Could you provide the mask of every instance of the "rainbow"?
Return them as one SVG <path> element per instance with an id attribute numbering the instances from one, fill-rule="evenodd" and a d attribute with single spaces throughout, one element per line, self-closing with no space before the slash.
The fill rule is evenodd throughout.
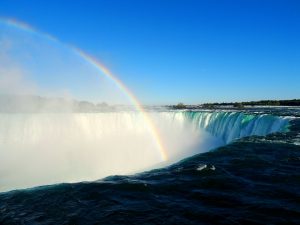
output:
<path id="1" fill-rule="evenodd" d="M 148 129 L 152 136 L 157 146 L 159 155 L 161 160 L 165 161 L 168 159 L 166 150 L 160 137 L 159 133 L 152 120 L 148 114 L 143 108 L 141 104 L 137 98 L 128 88 L 124 83 L 120 80 L 106 67 L 95 58 L 76 47 L 63 43 L 56 38 L 46 33 L 38 31 L 31 26 L 23 22 L 18 21 L 14 19 L 6 18 L 0 18 L 0 22 L 4 24 L 36 35 L 40 35 L 52 41 L 57 42 L 67 47 L 84 60 L 93 66 L 102 74 L 114 82 L 117 87 L 127 96 L 130 101 L 139 112 L 141 112 L 144 120 L 147 124 Z"/>

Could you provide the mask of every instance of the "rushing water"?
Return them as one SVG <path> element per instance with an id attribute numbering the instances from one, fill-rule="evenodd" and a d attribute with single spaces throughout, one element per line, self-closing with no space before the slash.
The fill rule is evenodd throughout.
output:
<path id="1" fill-rule="evenodd" d="M 65 183 L 34 188 L 0 193 L 0 224 L 217 224 L 300 224 L 300 172 L 300 128 L 299 109 L 287 108 L 264 109 L 246 110 L 242 112 L 226 111 L 183 111 L 161 112 L 152 113 L 151 116 L 169 147 L 181 145 L 176 151 L 169 150 L 168 154 L 181 157 L 181 161 L 166 167 L 128 176 L 112 176 L 96 181 L 76 183 Z M 26 139 L 28 145 L 28 138 L 24 138 L 29 129 L 33 133 L 42 129 L 35 122 L 35 129 L 11 128 L 10 133 L 19 132 L 18 136 Z M 64 125 L 59 136 L 63 136 L 64 132 L 71 133 L 76 138 L 80 129 L 68 128 Z M 133 128 L 132 123 L 139 127 L 137 122 L 138 114 L 130 117 L 132 121 L 124 125 L 123 129 Z M 94 115 L 94 120 L 84 127 L 90 131 L 91 124 L 100 126 L 98 117 Z M 1 138 L 7 141 L 10 134 L 7 129 L 2 129 Z M 204 137 L 210 144 L 196 142 L 199 137 Z M 2 121 L 2 128 L 5 120 L 7 126 L 12 126 L 7 119 Z M 86 115 L 80 115 L 82 121 L 87 121 Z M 32 122 L 27 121 L 26 126 L 32 127 Z M 78 126 L 81 122 L 75 123 L 72 119 L 71 124 Z M 185 148 L 189 151 L 185 156 L 184 152 Z M 88 138 L 96 133 L 90 132 Z M 223 146 L 212 150 L 216 146 Z M 47 132 L 51 132 L 43 126 Z M 114 133 L 121 127 L 117 127 Z M 187 144 L 194 141 L 192 145 Z M 1 175 L 5 174 L 3 170 Z"/>

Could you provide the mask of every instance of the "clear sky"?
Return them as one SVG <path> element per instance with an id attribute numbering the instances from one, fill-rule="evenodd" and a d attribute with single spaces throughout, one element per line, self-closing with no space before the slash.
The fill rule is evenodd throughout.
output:
<path id="1" fill-rule="evenodd" d="M 52 35 L 64 42 L 77 46 L 97 58 L 110 68 L 133 92 L 143 103 L 152 104 L 164 104 L 181 102 L 193 103 L 269 99 L 281 99 L 300 98 L 300 1 L 281 0 L 222 0 L 216 1 L 184 0 L 73 0 L 0 0 L 0 16 L 11 18 L 27 23 L 39 30 Z"/>

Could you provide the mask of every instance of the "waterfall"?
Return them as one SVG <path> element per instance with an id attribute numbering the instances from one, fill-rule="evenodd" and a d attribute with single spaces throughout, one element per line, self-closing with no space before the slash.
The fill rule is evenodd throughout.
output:
<path id="1" fill-rule="evenodd" d="M 258 115 L 248 114 L 241 112 L 216 111 L 214 112 L 181 112 L 185 118 L 191 121 L 197 127 L 204 129 L 213 135 L 222 139 L 226 144 L 232 141 L 243 137 L 255 135 L 262 136 L 279 131 L 283 131 L 288 126 L 289 119 L 275 116 L 267 114 Z"/>
<path id="2" fill-rule="evenodd" d="M 0 113 L 0 191 L 64 182 L 92 181 L 109 175 L 122 174 L 129 174 L 155 167 L 155 165 L 162 166 L 157 145 L 141 113 L 137 112 L 126 111 L 125 112 L 87 113 Z M 212 149 L 230 142 L 238 138 L 253 135 L 264 135 L 284 129 L 288 123 L 288 119 L 267 115 L 250 115 L 239 112 L 209 112 L 168 111 L 164 112 L 153 112 L 149 114 L 158 131 L 158 136 L 162 141 L 168 160 L 164 165 L 170 164 L 186 157 Z"/>

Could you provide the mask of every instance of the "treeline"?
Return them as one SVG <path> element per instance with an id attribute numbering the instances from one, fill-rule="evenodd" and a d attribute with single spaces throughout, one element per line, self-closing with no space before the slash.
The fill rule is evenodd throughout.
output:
<path id="1" fill-rule="evenodd" d="M 253 105 L 268 106 L 300 106 L 300 99 L 294 99 L 292 100 L 263 100 L 259 101 L 243 102 L 241 103 L 244 105 L 255 106 Z"/>
<path id="2" fill-rule="evenodd" d="M 227 106 L 225 105 L 239 106 L 243 105 L 244 106 L 300 106 L 300 99 L 294 99 L 290 100 L 263 100 L 257 101 L 239 102 L 221 103 L 214 103 L 202 104 L 205 105 L 216 105 L 223 106 L 221 105 Z"/>
<path id="3" fill-rule="evenodd" d="M 242 109 L 246 106 L 300 106 L 300 99 L 294 99 L 290 100 L 262 100 L 258 101 L 240 102 L 236 102 L 210 103 L 206 103 L 198 105 L 186 105 L 182 103 L 178 103 L 177 105 L 172 105 L 171 108 L 176 109 L 193 109 L 200 108 L 213 109 L 221 107 L 229 107 Z"/>

